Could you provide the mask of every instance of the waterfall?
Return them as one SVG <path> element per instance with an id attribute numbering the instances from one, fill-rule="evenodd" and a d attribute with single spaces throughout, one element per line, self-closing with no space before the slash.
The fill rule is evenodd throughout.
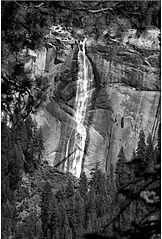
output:
<path id="1" fill-rule="evenodd" d="M 81 172 L 82 162 L 84 154 L 84 151 L 87 133 L 86 132 L 86 126 L 84 123 L 85 118 L 87 109 L 87 106 L 90 100 L 92 92 L 93 91 L 92 86 L 94 78 L 91 64 L 86 56 L 85 48 L 86 38 L 85 38 L 83 42 L 80 43 L 81 46 L 78 53 L 78 61 L 79 67 L 77 85 L 77 89 L 75 103 L 75 113 L 74 117 L 76 125 L 75 128 L 75 136 L 73 148 L 74 156 L 73 154 L 73 159 L 72 168 L 68 171 L 70 171 L 77 177 L 79 177 Z"/>

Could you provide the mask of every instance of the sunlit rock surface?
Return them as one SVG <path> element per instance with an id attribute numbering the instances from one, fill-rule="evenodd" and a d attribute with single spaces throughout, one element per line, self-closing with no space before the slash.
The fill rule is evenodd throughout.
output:
<path id="1" fill-rule="evenodd" d="M 78 177 L 82 166 L 89 177 L 91 169 L 94 169 L 98 164 L 103 171 L 108 170 L 110 163 L 115 164 L 120 147 L 123 146 L 125 154 L 128 160 L 131 158 L 132 152 L 136 147 L 140 130 L 143 129 L 147 138 L 149 131 L 152 135 L 156 144 L 156 134 L 160 118 L 160 87 L 159 48 L 158 35 L 157 30 L 148 31 L 137 40 L 133 31 L 128 32 L 123 38 L 121 44 L 118 40 L 110 39 L 106 39 L 95 42 L 92 38 L 88 38 L 86 42 L 86 57 L 91 69 L 91 74 L 87 80 L 94 78 L 94 83 L 83 92 L 92 95 L 82 113 L 81 123 L 85 130 L 86 137 L 84 147 L 81 148 L 82 161 L 77 168 L 74 164 L 76 154 L 72 152 L 77 141 L 82 139 L 81 133 L 77 134 L 78 128 L 76 117 L 77 109 L 81 103 L 78 103 L 81 98 L 77 98 L 78 76 L 80 70 L 78 61 L 79 43 L 68 35 L 64 34 L 63 30 L 53 28 L 50 33 L 52 36 L 46 49 L 46 55 L 39 55 L 35 63 L 42 67 L 43 74 L 48 76 L 50 88 L 48 94 L 51 94 L 51 100 L 42 106 L 34 116 L 36 120 L 43 130 L 45 146 L 45 158 L 50 164 L 64 171 L 70 171 Z M 61 32 L 57 36 L 64 46 L 57 51 L 53 36 L 56 30 Z M 83 60 L 82 71 L 83 81 L 85 73 L 84 61 Z"/>
<path id="2" fill-rule="evenodd" d="M 27 63 L 26 61 L 24 67 L 26 71 L 26 72 L 30 72 L 31 76 L 31 78 L 34 78 L 35 75 L 40 76 L 44 73 L 45 65 L 46 65 L 46 61 L 47 51 L 45 47 L 44 46 L 41 50 L 37 50 L 35 51 L 28 49 L 26 51 L 26 55 L 28 56 L 27 60 L 28 58 Z"/>
<path id="3" fill-rule="evenodd" d="M 99 79 L 100 83 L 105 85 L 108 83 L 123 83 L 129 86 L 135 87 L 136 89 L 145 90 L 159 90 L 160 88 L 159 73 L 160 75 L 159 62 L 160 53 L 157 49 L 156 51 L 145 49 L 147 50 L 142 50 L 129 45 L 126 46 L 120 45 L 115 42 L 110 42 L 106 46 L 98 44 L 91 42 L 91 46 L 88 42 L 87 52 L 88 51 L 87 55 L 91 60 L 94 64 L 97 75 Z"/>

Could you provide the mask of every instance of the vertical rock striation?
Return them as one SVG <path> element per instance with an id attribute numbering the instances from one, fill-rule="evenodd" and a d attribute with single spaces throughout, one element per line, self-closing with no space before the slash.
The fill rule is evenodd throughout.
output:
<path id="1" fill-rule="evenodd" d="M 71 171 L 75 176 L 79 177 L 82 165 L 84 161 L 84 169 L 89 177 L 91 170 L 98 164 L 102 170 L 108 170 L 110 163 L 115 164 L 120 147 L 123 146 L 128 161 L 131 157 L 132 151 L 136 146 L 140 130 L 143 129 L 147 137 L 150 131 L 153 136 L 155 144 L 157 128 L 160 120 L 160 92 L 159 45 L 156 37 L 150 38 L 151 31 L 140 39 L 132 39 L 127 42 L 125 37 L 123 42 L 119 42 L 115 40 L 107 39 L 101 42 L 96 42 L 91 38 L 86 39 L 80 44 L 73 39 L 67 44 L 63 38 L 63 49 L 58 50 L 54 47 L 47 50 L 44 74 L 49 78 L 50 88 L 49 92 L 52 96 L 50 101 L 42 106 L 35 116 L 36 120 L 43 128 L 46 152 L 45 157 L 50 164 L 64 171 Z M 65 39 L 66 34 L 61 33 Z"/>

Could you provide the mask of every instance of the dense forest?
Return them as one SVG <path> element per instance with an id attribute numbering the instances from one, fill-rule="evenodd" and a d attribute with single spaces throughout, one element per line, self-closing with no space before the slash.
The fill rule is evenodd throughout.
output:
<path id="1" fill-rule="evenodd" d="M 31 121 L 27 120 L 25 124 L 15 131 L 15 127 L 8 128 L 5 122 L 2 123 L 2 224 L 2 238 L 71 238 L 156 238 L 160 238 L 160 154 L 161 150 L 160 133 L 161 131 L 159 127 L 158 145 L 154 149 L 150 134 L 146 144 L 144 132 L 140 131 L 138 146 L 134 152 L 130 161 L 125 158 L 123 148 L 120 149 L 116 166 L 111 165 L 108 174 L 103 174 L 97 166 L 92 172 L 92 176 L 89 181 L 84 172 L 81 173 L 79 181 L 74 182 L 73 178 L 66 176 L 68 179 L 66 184 L 61 186 L 60 190 L 53 190 L 54 186 L 49 176 L 50 166 L 45 166 L 40 164 L 41 152 L 43 148 L 41 137 L 41 133 L 31 129 L 35 129 Z M 29 173 L 30 179 L 26 185 L 21 183 L 22 172 Z M 41 185 L 37 183 L 44 180 Z M 40 211 L 37 209 L 39 203 Z M 8 236 L 15 235 L 12 237 Z"/>
<path id="2" fill-rule="evenodd" d="M 47 82 L 45 78 L 30 78 L 30 72 L 24 72 L 24 59 L 21 53 L 24 48 L 39 49 L 47 44 L 46 35 L 53 24 L 61 24 L 72 33 L 74 37 L 79 38 L 84 37 L 77 34 L 74 29 L 83 29 L 83 35 L 89 35 L 97 39 L 101 30 L 112 22 L 118 21 L 118 36 L 122 34 L 128 26 L 137 29 L 138 38 L 149 26 L 160 28 L 160 1 L 111 1 L 31 1 L 5 1 L 1 3 L 1 42 L 2 46 L 1 65 L 1 110 L 1 200 L 1 234 L 3 239 L 68 239 L 91 238 L 152 238 L 156 239 L 160 238 L 160 173 L 161 167 L 160 163 L 161 151 L 161 129 L 159 125 L 157 146 L 153 145 L 151 134 L 146 140 L 144 131 L 140 132 L 137 149 L 135 149 L 131 159 L 125 157 L 123 148 L 121 147 L 116 165 L 111 165 L 107 173 L 103 175 L 98 164 L 91 174 L 91 179 L 87 179 L 86 175 L 83 169 L 79 179 L 74 178 L 70 173 L 65 174 L 52 168 L 43 161 L 43 152 L 44 148 L 42 131 L 32 119 L 31 114 L 35 112 L 41 103 L 46 100 Z M 116 20 L 118 16 L 130 20 L 121 22 Z M 59 177 L 62 178 L 62 184 L 58 186 Z M 59 176 L 53 179 L 52 173 Z"/>

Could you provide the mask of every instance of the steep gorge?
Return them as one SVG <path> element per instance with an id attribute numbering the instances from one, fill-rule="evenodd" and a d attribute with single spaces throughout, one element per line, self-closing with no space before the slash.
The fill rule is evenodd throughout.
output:
<path id="1" fill-rule="evenodd" d="M 130 159 L 134 148 L 136 148 L 139 133 L 142 128 L 147 136 L 151 132 L 156 144 L 156 133 L 160 118 L 160 72 L 158 59 L 160 52 L 159 43 L 157 39 L 158 35 L 158 30 L 152 33 L 153 30 L 148 31 L 141 39 L 136 39 L 133 35 L 131 39 L 126 41 L 126 36 L 122 42 L 112 39 L 107 39 L 95 41 L 90 37 L 81 42 L 71 37 L 66 37 L 67 33 L 60 28 L 58 37 L 63 46 L 58 50 L 53 43 L 53 35 L 49 36 L 49 42 L 48 47 L 38 54 L 35 61 L 36 69 L 34 74 L 38 74 L 38 72 L 48 77 L 50 86 L 48 93 L 50 97 L 49 102 L 42 105 L 33 117 L 37 120 L 38 125 L 43 127 L 45 150 L 45 158 L 51 165 L 55 166 L 64 171 L 71 171 L 75 176 L 79 177 L 82 166 L 89 177 L 91 170 L 98 164 L 103 171 L 108 170 L 110 163 L 115 164 L 120 147 L 123 146 L 127 159 Z M 57 31 L 54 26 L 52 32 Z"/>

